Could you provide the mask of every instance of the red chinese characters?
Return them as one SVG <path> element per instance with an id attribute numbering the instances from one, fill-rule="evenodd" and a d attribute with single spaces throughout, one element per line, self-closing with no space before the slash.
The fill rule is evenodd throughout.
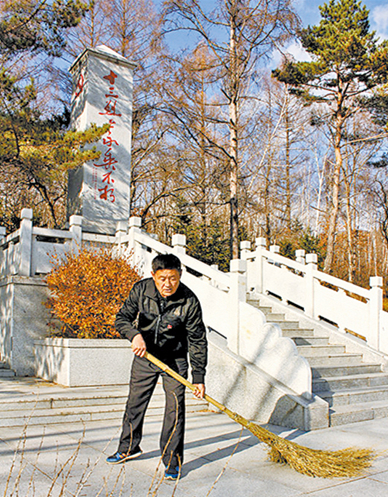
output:
<path id="1" fill-rule="evenodd" d="M 117 75 L 111 70 L 108 75 L 103 76 L 103 79 L 108 81 L 109 83 L 108 93 L 105 94 L 106 100 L 106 104 L 104 108 L 104 112 L 99 112 L 100 115 L 105 115 L 109 117 L 110 128 L 107 134 L 101 141 L 106 148 L 100 159 L 100 163 L 94 163 L 95 168 L 103 168 L 103 173 L 101 179 L 101 188 L 97 188 L 98 192 L 99 198 L 106 201 L 115 202 L 114 176 L 115 166 L 118 162 L 118 161 L 115 157 L 114 147 L 118 147 L 119 143 L 112 137 L 115 127 L 115 123 L 114 116 L 122 116 L 117 110 L 117 105 L 119 97 L 115 88 L 115 82 Z"/>

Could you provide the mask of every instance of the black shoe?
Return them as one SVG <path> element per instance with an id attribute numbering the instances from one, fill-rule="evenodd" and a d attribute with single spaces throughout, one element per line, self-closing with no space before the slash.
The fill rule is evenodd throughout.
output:
<path id="1" fill-rule="evenodd" d="M 142 450 L 138 447 L 132 451 L 122 453 L 118 452 L 117 452 L 113 455 L 108 457 L 106 460 L 107 463 L 112 464 L 118 464 L 123 463 L 131 459 L 138 457 L 142 454 Z"/>

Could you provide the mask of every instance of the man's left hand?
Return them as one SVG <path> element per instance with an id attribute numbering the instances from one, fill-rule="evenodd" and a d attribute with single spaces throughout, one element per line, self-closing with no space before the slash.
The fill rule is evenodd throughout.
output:
<path id="1" fill-rule="evenodd" d="M 205 394 L 205 385 L 203 384 L 194 384 L 195 388 L 194 393 L 193 391 L 194 396 L 195 396 L 200 399 L 203 399 Z"/>

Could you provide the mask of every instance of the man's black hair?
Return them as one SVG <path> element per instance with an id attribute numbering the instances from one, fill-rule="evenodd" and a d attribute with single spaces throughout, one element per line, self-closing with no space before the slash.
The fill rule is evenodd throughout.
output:
<path id="1" fill-rule="evenodd" d="M 181 263 L 178 257 L 173 254 L 158 254 L 152 261 L 152 272 L 155 273 L 159 270 L 167 269 L 172 270 L 177 269 L 175 270 L 181 271 Z"/>

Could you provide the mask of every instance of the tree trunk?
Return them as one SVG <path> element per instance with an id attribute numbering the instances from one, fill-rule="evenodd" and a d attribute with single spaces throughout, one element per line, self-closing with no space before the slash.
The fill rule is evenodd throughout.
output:
<path id="1" fill-rule="evenodd" d="M 353 279 L 354 274 L 353 253 L 353 243 L 352 220 L 351 211 L 350 192 L 350 184 L 347 178 L 345 177 L 346 206 L 346 223 L 347 231 L 348 253 L 348 281 L 353 283 L 354 277 Z"/>
<path id="2" fill-rule="evenodd" d="M 286 169 L 285 174 L 286 178 L 286 195 L 285 218 L 287 227 L 291 232 L 291 185 L 290 178 L 291 174 L 290 153 L 291 146 L 290 133 L 290 124 L 289 107 L 288 96 L 287 101 L 285 115 L 286 139 L 286 144 L 285 142 L 286 150 Z"/>
<path id="3" fill-rule="evenodd" d="M 238 78 L 237 53 L 236 34 L 235 20 L 232 14 L 230 24 L 230 43 L 229 47 L 230 57 L 230 73 L 229 77 L 230 91 L 229 111 L 230 125 L 230 182 L 230 250 L 232 259 L 239 259 L 239 225 L 238 202 L 238 93 L 239 89 Z"/>
<path id="4" fill-rule="evenodd" d="M 327 248 L 323 271 L 330 273 L 332 269 L 334 258 L 334 250 L 336 230 L 339 207 L 340 173 L 341 175 L 342 163 L 341 144 L 343 120 L 339 110 L 337 113 L 335 138 L 334 143 L 335 157 L 336 161 L 333 173 L 332 188 L 332 203 L 330 207 L 328 229 Z M 341 104 L 339 103 L 339 109 Z"/>

